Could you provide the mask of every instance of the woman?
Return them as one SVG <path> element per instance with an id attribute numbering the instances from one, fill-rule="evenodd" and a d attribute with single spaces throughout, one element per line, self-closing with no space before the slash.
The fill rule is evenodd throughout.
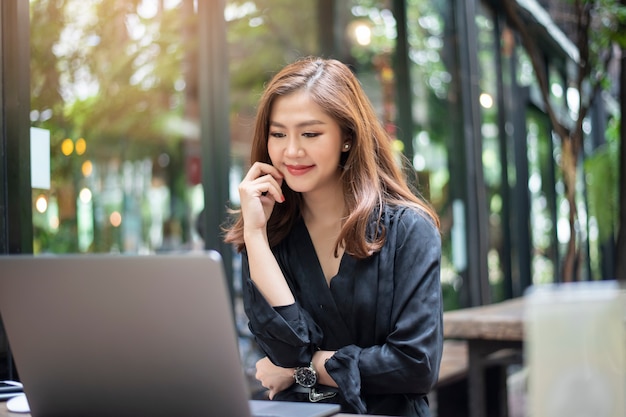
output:
<path id="1" fill-rule="evenodd" d="M 259 104 L 251 153 L 252 165 L 239 186 L 241 206 L 236 222 L 227 230 L 225 241 L 236 244 L 243 257 L 243 299 L 251 330 L 266 357 L 257 362 L 256 378 L 268 389 L 270 399 L 336 402 L 342 405 L 343 412 L 408 416 L 429 416 L 426 396 L 438 377 L 442 346 L 442 309 L 440 285 L 440 250 L 439 220 L 431 207 L 411 192 L 394 157 L 390 140 L 351 69 L 336 60 L 307 58 L 286 66 L 269 82 Z"/>

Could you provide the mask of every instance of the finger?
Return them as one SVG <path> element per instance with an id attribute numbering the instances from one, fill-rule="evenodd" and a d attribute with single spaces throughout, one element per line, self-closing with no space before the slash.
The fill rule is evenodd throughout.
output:
<path id="1" fill-rule="evenodd" d="M 239 185 L 239 190 L 240 196 L 261 197 L 267 196 L 269 194 L 276 195 L 276 191 L 272 191 L 272 189 L 276 190 L 280 190 L 280 186 L 276 180 L 270 175 L 265 175 L 263 176 L 251 181 L 242 181 Z M 278 194 L 282 196 L 282 191 L 279 191 Z"/>
<path id="2" fill-rule="evenodd" d="M 244 179 L 245 180 L 252 181 L 260 177 L 265 175 L 269 175 L 277 179 L 282 179 L 283 177 L 279 170 L 273 166 L 267 163 L 255 162 L 251 167 L 248 172 Z"/>
<path id="3" fill-rule="evenodd" d="M 258 188 L 257 189 L 258 195 L 263 197 L 267 197 L 271 196 L 275 201 L 279 202 L 283 202 L 284 198 L 281 187 L 282 179 L 277 180 L 272 176 L 268 174 L 258 178 L 255 182 L 255 184 Z"/>

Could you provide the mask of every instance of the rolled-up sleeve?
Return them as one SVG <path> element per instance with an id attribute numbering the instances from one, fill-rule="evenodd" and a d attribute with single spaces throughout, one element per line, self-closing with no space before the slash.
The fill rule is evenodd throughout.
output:
<path id="1" fill-rule="evenodd" d="M 362 395 L 407 394 L 426 395 L 436 382 L 440 365 L 443 342 L 443 311 L 440 281 L 440 266 L 441 250 L 438 230 L 426 219 L 417 214 L 403 215 L 393 227 L 394 232 L 389 235 L 394 250 L 387 260 L 381 260 L 378 273 L 381 278 L 388 274 L 392 274 L 391 288 L 385 300 L 379 300 L 379 314 L 389 314 L 389 332 L 381 343 L 362 347 L 352 345 L 340 348 L 336 353 L 333 361 L 327 363 L 326 369 L 338 384 L 346 400 L 353 405 L 361 402 L 357 397 Z"/>

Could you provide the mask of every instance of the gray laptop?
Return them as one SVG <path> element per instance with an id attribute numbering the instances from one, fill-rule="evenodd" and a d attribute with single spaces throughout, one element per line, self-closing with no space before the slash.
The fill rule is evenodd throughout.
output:
<path id="1" fill-rule="evenodd" d="M 336 414 L 340 408 L 335 404 L 289 403 L 274 401 L 251 401 L 239 354 L 233 314 L 220 256 L 215 251 L 199 254 L 140 256 L 115 255 L 21 256 L 0 256 L 0 312 L 19 374 L 33 417 L 81 417 L 194 416 L 246 417 L 255 416 L 318 417 Z"/>

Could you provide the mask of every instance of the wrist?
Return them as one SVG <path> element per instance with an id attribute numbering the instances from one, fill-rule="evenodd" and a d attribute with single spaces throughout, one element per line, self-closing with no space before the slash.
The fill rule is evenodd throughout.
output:
<path id="1" fill-rule="evenodd" d="M 295 382 L 299 385 L 306 388 L 310 388 L 316 385 L 318 380 L 318 375 L 314 367 L 313 362 L 311 362 L 308 366 L 295 368 L 293 375 Z"/>
<path id="2" fill-rule="evenodd" d="M 325 369 L 325 365 L 328 360 L 333 356 L 335 352 L 333 351 L 317 351 L 313 356 L 312 361 L 314 368 L 318 371 L 318 375 L 320 369 Z"/>
<path id="3" fill-rule="evenodd" d="M 336 351 L 325 351 L 324 350 L 315 352 L 312 359 L 313 365 L 317 373 L 318 383 L 323 385 L 332 386 L 336 387 L 337 385 L 326 369 L 325 365 L 334 355 Z"/>
<path id="4" fill-rule="evenodd" d="M 244 241 L 247 245 L 251 245 L 256 242 L 261 243 L 268 243 L 267 233 L 265 228 L 244 228 L 243 235 Z"/>

